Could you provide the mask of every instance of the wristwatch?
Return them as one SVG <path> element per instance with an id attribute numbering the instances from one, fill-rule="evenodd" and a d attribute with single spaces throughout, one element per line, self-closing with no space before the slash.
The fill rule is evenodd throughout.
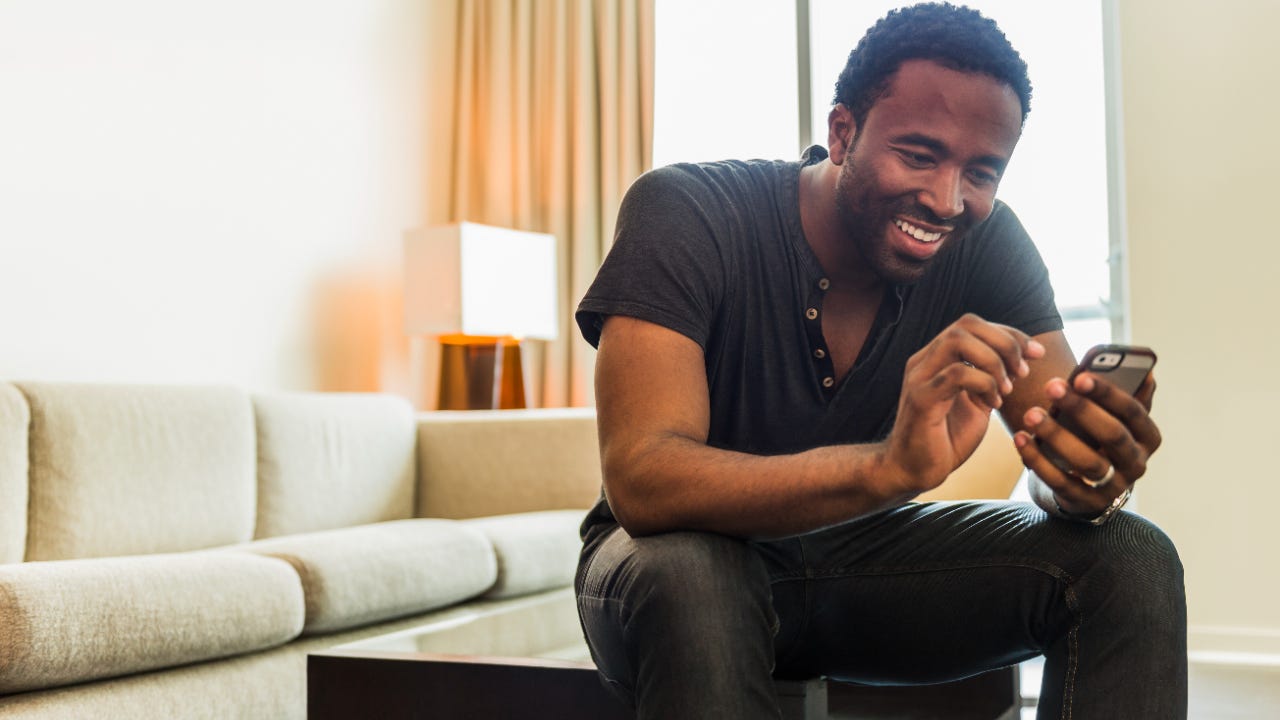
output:
<path id="1" fill-rule="evenodd" d="M 1054 503 L 1058 513 L 1064 518 L 1076 522 L 1089 524 L 1093 526 L 1101 526 L 1110 520 L 1127 503 L 1131 496 L 1131 488 L 1127 488 L 1118 496 L 1098 515 L 1091 517 L 1074 514 L 1066 511 L 1059 505 L 1055 495 Z"/>

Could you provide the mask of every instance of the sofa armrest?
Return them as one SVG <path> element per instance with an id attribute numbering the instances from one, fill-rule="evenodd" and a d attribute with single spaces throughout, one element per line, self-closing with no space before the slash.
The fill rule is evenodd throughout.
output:
<path id="1" fill-rule="evenodd" d="M 420 414 L 418 422 L 418 466 L 416 512 L 418 517 L 463 518 L 556 509 L 589 508 L 601 494 L 601 474 L 594 408 L 478 411 L 439 411 Z"/>

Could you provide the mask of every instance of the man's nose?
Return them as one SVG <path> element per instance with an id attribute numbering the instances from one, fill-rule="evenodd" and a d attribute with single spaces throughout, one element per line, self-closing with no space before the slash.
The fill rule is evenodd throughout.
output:
<path id="1" fill-rule="evenodd" d="M 921 192 L 920 201 L 940 219 L 947 220 L 957 217 L 964 212 L 965 206 L 962 188 L 961 172 L 957 170 L 941 169 L 933 175 L 931 185 Z"/>

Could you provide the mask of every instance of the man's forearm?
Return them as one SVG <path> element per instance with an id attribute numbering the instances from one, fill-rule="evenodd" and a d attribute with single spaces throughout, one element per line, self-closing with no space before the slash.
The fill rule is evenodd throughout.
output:
<path id="1" fill-rule="evenodd" d="M 690 438 L 668 437 L 621 457 L 605 458 L 605 489 L 616 518 L 631 534 L 642 535 L 681 529 L 695 529 L 757 539 L 785 537 L 814 530 L 907 502 L 918 493 L 904 489 L 907 485 L 884 468 L 884 444 L 842 445 L 818 448 L 792 455 L 760 456 L 714 448 Z"/>
<path id="2" fill-rule="evenodd" d="M 685 529 L 710 531 L 741 537 L 782 537 L 808 532 L 903 503 L 941 484 L 974 450 L 984 437 L 991 413 L 1014 388 L 1013 380 L 1029 374 L 1028 362 L 1044 354 L 1044 347 L 1015 329 L 986 322 L 976 315 L 965 315 L 907 361 L 894 428 L 884 442 L 828 446 L 790 455 L 760 456 L 708 446 L 711 408 L 703 350 L 692 339 L 664 327 L 624 316 L 611 317 L 602 330 L 596 369 L 598 420 L 606 495 L 616 518 L 630 533 L 639 535 Z"/>

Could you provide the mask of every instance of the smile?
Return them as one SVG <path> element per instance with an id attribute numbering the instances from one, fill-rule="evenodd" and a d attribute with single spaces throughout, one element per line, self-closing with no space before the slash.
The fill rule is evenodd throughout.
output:
<path id="1" fill-rule="evenodd" d="M 936 242 L 942 238 L 945 232 L 930 232 L 909 223 L 901 219 L 895 219 L 894 224 L 905 233 L 919 241 L 927 243 L 932 243 Z"/>

